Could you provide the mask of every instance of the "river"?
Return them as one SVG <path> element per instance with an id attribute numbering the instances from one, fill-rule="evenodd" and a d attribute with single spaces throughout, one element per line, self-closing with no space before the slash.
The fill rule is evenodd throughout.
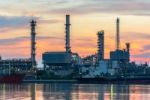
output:
<path id="1" fill-rule="evenodd" d="M 150 100 L 150 85 L 114 85 L 102 84 L 104 85 L 98 84 L 81 84 L 63 83 L 59 83 L 41 84 L 37 84 L 31 83 L 33 84 L 21 84 L 17 85 L 1 84 L 0 87 L 0 100 Z"/>

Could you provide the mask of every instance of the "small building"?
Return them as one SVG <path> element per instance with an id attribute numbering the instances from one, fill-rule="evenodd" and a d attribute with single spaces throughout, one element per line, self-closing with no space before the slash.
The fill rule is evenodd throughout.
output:
<path id="1" fill-rule="evenodd" d="M 59 69 L 57 68 L 64 69 L 69 69 L 71 67 L 72 63 L 72 57 L 71 53 L 61 52 L 46 52 L 42 54 L 42 58 L 44 66 L 44 69 L 48 68 L 55 69 Z"/>
<path id="2" fill-rule="evenodd" d="M 130 56 L 129 57 L 129 52 L 125 50 L 117 50 L 115 51 L 111 51 L 110 54 L 110 60 L 113 60 L 121 62 L 129 62 Z"/>
<path id="3" fill-rule="evenodd" d="M 118 71 L 119 65 L 118 61 L 106 60 L 102 60 L 98 62 L 100 63 L 99 64 L 98 68 L 100 73 L 103 74 L 109 73 L 109 74 L 113 75 Z"/>
<path id="4" fill-rule="evenodd" d="M 53 73 L 55 75 L 57 75 L 61 77 L 63 76 L 72 75 L 70 74 L 74 73 L 75 69 L 77 69 L 79 66 L 81 62 L 81 60 L 79 56 L 77 56 L 79 55 L 75 53 L 61 52 L 45 52 L 44 54 L 43 52 L 42 58 L 44 66 L 44 70 L 46 70 Z"/>
<path id="5" fill-rule="evenodd" d="M 50 66 L 66 66 L 71 65 L 71 59 L 72 61 L 71 53 L 61 52 L 47 52 L 43 53 L 42 57 L 43 63 L 46 67 L 47 65 Z"/>

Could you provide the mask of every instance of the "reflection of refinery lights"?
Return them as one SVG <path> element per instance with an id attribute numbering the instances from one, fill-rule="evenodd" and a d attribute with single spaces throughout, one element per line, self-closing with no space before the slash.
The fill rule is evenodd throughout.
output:
<path id="1" fill-rule="evenodd" d="M 6 94 L 5 91 L 5 84 L 3 84 L 3 100 L 6 100 L 5 95 Z"/>
<path id="2" fill-rule="evenodd" d="M 111 89 L 110 96 L 110 100 L 113 100 L 114 93 L 113 88 L 114 90 L 114 86 L 112 85 L 111 84 Z"/>

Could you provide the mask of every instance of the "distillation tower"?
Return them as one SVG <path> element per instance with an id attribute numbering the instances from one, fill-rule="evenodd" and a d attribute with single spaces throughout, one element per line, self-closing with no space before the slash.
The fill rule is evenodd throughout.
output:
<path id="1" fill-rule="evenodd" d="M 97 33 L 98 37 L 98 60 L 104 60 L 104 31 L 102 31 L 104 30 L 100 31 Z"/>

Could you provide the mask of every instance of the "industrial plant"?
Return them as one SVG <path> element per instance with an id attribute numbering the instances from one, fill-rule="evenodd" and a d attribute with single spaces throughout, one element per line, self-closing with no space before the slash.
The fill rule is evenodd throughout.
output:
<path id="1" fill-rule="evenodd" d="M 71 26 L 70 21 L 70 15 L 66 15 L 66 22 L 65 26 L 66 26 L 65 30 L 66 28 L 65 33 L 65 49 L 66 49 L 65 51 L 55 52 L 55 51 L 53 52 L 49 51 L 51 52 L 47 52 L 43 53 L 42 58 L 44 66 L 44 70 L 47 70 L 47 68 L 50 72 L 56 74 L 54 75 L 63 76 L 69 75 L 75 72 L 75 71 L 78 67 L 79 66 L 81 65 L 81 57 L 76 53 L 72 52 L 70 44 L 70 24 Z M 77 74 L 76 72 L 75 74 Z"/>
<path id="2" fill-rule="evenodd" d="M 139 65 L 134 62 L 131 62 L 130 59 L 130 43 L 127 42 L 125 45 L 126 45 L 126 47 L 125 49 L 121 49 L 120 46 L 121 43 L 120 38 L 120 22 L 119 18 L 117 18 L 116 23 L 116 37 L 115 41 L 116 43 L 116 47 L 114 51 L 110 51 L 110 59 L 105 59 L 104 56 L 105 42 L 104 38 L 105 34 L 104 35 L 104 30 L 98 32 L 97 35 L 98 39 L 97 46 L 98 44 L 98 49 L 97 54 L 96 54 L 89 56 L 86 57 L 82 59 L 83 63 L 82 67 L 80 69 L 80 73 L 82 78 L 88 78 L 105 77 L 111 77 L 109 76 L 118 77 L 129 77 L 138 76 L 142 76 L 147 74 L 149 77 L 149 71 L 150 69 L 147 63 Z"/>
<path id="3" fill-rule="evenodd" d="M 42 57 L 43 69 L 39 69 L 35 66 L 37 66 L 36 55 L 36 22 L 37 21 L 33 20 L 30 22 L 31 30 L 31 55 L 30 57 L 26 59 L 20 58 L 8 59 L 4 59 L 0 58 L 0 69 L 2 70 L 0 73 L 1 74 L 12 71 L 15 73 L 16 72 L 32 72 L 36 73 L 36 78 L 39 79 L 54 79 L 58 78 L 65 79 L 71 79 L 79 77 L 86 78 L 105 77 L 116 76 L 123 77 L 127 75 L 128 76 L 149 75 L 150 71 L 150 69 L 147 63 L 139 65 L 138 65 L 134 62 L 130 62 L 130 43 L 125 43 L 126 47 L 125 49 L 121 49 L 120 28 L 120 20 L 118 17 L 116 20 L 116 38 L 114 39 L 116 43 L 116 47 L 114 51 L 110 51 L 110 58 L 106 60 L 104 55 L 105 53 L 105 34 L 104 30 L 99 31 L 97 34 L 97 53 L 92 55 L 89 55 L 83 58 L 81 58 L 79 54 L 71 50 L 70 39 L 71 34 L 70 31 L 70 25 L 71 27 L 70 19 L 70 15 L 66 15 L 65 32 L 65 49 L 64 51 L 60 50 L 59 52 L 53 51 L 47 51 L 43 52 Z"/>
<path id="4" fill-rule="evenodd" d="M 35 19 L 34 21 L 33 19 L 30 23 L 31 27 L 31 57 L 27 58 L 18 58 L 6 59 L 2 59 L 2 57 L 0 57 L 0 70 L 1 68 L 0 75 L 2 75 L 8 73 L 10 73 L 10 71 L 13 71 L 13 73 L 18 72 L 25 72 L 23 71 L 28 72 L 31 70 L 36 67 L 36 61 L 35 57 L 36 59 L 35 54 L 36 56 L 35 51 L 36 53 L 35 49 L 36 51 L 35 47 L 36 41 L 35 43 L 36 35 L 35 29 L 36 23 Z"/>
<path id="5" fill-rule="evenodd" d="M 114 75 L 120 71 L 122 67 L 127 67 L 130 62 L 130 44 L 128 43 L 126 43 L 126 49 L 121 50 L 120 47 L 120 37 L 119 22 L 119 18 L 117 18 L 116 23 L 116 40 L 115 38 L 116 43 L 116 47 L 115 51 L 111 51 L 110 54 L 110 59 L 105 59 L 104 56 L 105 47 L 104 42 L 104 30 L 100 31 L 97 33 L 98 39 L 97 46 L 98 44 L 98 51 L 96 55 L 90 56 L 94 59 L 96 59 L 95 62 L 95 67 L 91 67 L 87 68 L 83 67 L 82 69 L 82 73 L 84 73 L 88 72 L 90 74 L 86 74 L 85 77 L 91 77 L 102 76 L 107 74 Z"/>
<path id="6" fill-rule="evenodd" d="M 49 73 L 48 76 L 53 76 L 49 78 L 55 79 L 57 77 L 62 78 L 64 77 L 65 79 L 69 77 L 73 78 L 78 77 L 87 78 L 106 77 L 115 76 L 120 77 L 120 76 L 124 77 L 126 75 L 130 77 L 130 76 L 137 75 L 142 75 L 146 73 L 149 74 L 150 69 L 149 68 L 147 63 L 139 65 L 138 65 L 134 62 L 130 62 L 130 43 L 127 42 L 125 45 L 126 45 L 126 48 L 125 49 L 121 49 L 120 31 L 120 21 L 118 17 L 116 20 L 116 38 L 114 39 L 116 43 L 116 48 L 114 51 L 110 51 L 110 59 L 106 59 L 104 58 L 105 50 L 105 35 L 104 30 L 98 32 L 97 35 L 98 40 L 97 41 L 97 46 L 98 46 L 97 50 L 98 50 L 96 54 L 90 55 L 86 57 L 82 58 L 80 57 L 78 53 L 74 53 L 71 49 L 70 42 L 70 35 L 71 37 L 70 28 L 70 15 L 66 15 L 66 22 L 65 27 L 66 25 L 65 40 L 66 43 L 65 46 L 66 51 L 62 51 L 58 52 L 53 51 L 43 53 L 42 58 L 44 66 L 44 70 Z M 147 72 L 145 71 L 146 69 L 147 71 Z"/>

